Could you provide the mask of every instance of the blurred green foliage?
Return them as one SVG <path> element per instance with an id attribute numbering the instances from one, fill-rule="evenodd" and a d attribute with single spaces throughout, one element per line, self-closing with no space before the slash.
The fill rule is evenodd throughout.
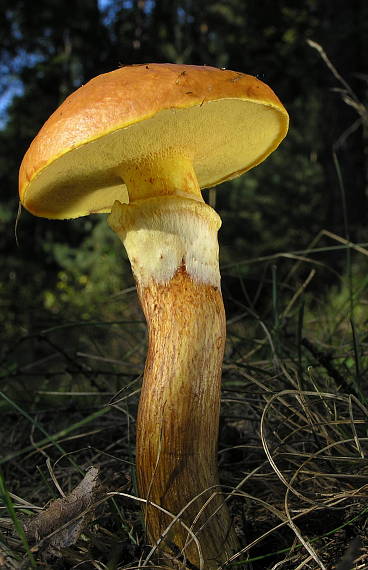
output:
<path id="1" fill-rule="evenodd" d="M 364 105 L 367 93 L 368 4 L 365 0 L 285 1 L 278 5 L 272 0 L 232 0 L 208 2 L 204 0 L 132 0 L 128 2 L 87 0 L 76 0 L 72 6 L 60 0 L 39 0 L 36 7 L 25 0 L 1 0 L 0 5 L 1 127 L 0 134 L 0 246 L 2 263 L 0 269 L 0 303 L 1 339 L 3 348 L 10 346 L 19 336 L 65 320 L 99 318 L 113 318 L 111 304 L 106 301 L 133 283 L 125 255 L 116 236 L 112 235 L 102 215 L 74 221 L 54 222 L 35 218 L 23 211 L 17 229 L 19 248 L 15 239 L 15 222 L 18 205 L 17 190 L 17 172 L 23 155 L 35 134 L 51 113 L 70 92 L 94 76 L 125 64 L 159 61 L 179 62 L 227 67 L 255 75 L 271 85 L 289 110 L 292 124 L 288 138 L 266 163 L 240 179 L 225 184 L 217 192 L 217 208 L 224 220 L 220 238 L 223 264 L 283 250 L 287 251 L 305 248 L 322 227 L 344 236 L 344 218 L 340 192 L 332 158 L 334 143 L 346 132 L 346 137 L 338 152 L 347 195 L 347 213 L 352 239 L 366 240 L 367 184 L 367 133 L 361 123 L 350 129 L 360 119 L 355 109 L 345 103 L 340 84 L 316 52 L 306 43 L 309 38 L 320 43 L 341 74 Z"/>

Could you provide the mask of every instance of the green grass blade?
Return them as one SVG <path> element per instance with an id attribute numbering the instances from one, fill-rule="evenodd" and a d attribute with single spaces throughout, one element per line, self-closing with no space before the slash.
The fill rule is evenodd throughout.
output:
<path id="1" fill-rule="evenodd" d="M 20 521 L 17 516 L 11 497 L 6 487 L 5 481 L 1 472 L 0 475 L 0 494 L 2 497 L 6 508 L 13 523 L 18 536 L 22 543 L 24 549 L 26 553 L 30 564 L 32 568 L 37 568 L 36 562 L 33 556 L 28 543 L 23 527 Z"/>
<path id="2" fill-rule="evenodd" d="M 89 423 L 98 417 L 107 413 L 112 409 L 109 407 L 105 407 L 100 409 L 78 422 L 52 435 L 48 434 L 46 430 L 24 410 L 2 392 L 0 392 L 0 396 L 25 417 L 42 432 L 46 436 L 41 440 L 37 441 L 34 445 L 30 445 L 22 449 L 8 455 L 0 459 L 0 465 L 5 463 L 10 460 L 12 460 L 28 452 L 37 450 L 37 448 L 49 443 L 53 444 L 62 454 L 66 453 L 57 441 L 61 439 L 77 429 Z M 68 456 L 69 460 L 77 470 L 82 472 L 76 463 Z"/>

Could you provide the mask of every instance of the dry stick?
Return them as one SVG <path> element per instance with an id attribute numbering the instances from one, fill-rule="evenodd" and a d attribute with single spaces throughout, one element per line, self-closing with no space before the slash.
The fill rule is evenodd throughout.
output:
<path id="1" fill-rule="evenodd" d="M 324 236 L 329 238 L 366 256 L 368 256 L 368 250 L 362 246 L 346 239 L 326 229 L 321 229 L 318 233 L 312 240 L 307 248 L 304 250 L 304 254 L 308 255 L 312 253 L 317 253 L 325 251 L 335 250 L 335 247 L 331 248 L 330 247 L 322 248 L 315 248 L 315 246 Z M 310 263 L 312 262 L 322 267 L 328 267 L 324 263 L 318 262 L 311 258 L 297 256 L 295 255 L 297 262 L 291 269 L 286 278 L 285 282 L 289 281 L 292 275 L 296 272 L 303 261 Z M 330 268 L 330 269 L 338 278 L 339 276 L 336 271 Z"/>
<path id="2" fill-rule="evenodd" d="M 316 273 L 316 269 L 312 269 L 305 280 L 297 290 L 294 294 L 281 316 L 283 318 L 285 318 L 289 313 L 296 301 L 304 292 L 311 281 L 314 277 Z"/>
<path id="3" fill-rule="evenodd" d="M 330 70 L 334 76 L 343 87 L 344 88 L 343 97 L 344 102 L 349 105 L 354 107 L 363 120 L 367 120 L 367 111 L 366 106 L 362 104 L 357 96 L 345 79 L 342 77 L 333 64 L 320 44 L 312 40 L 308 39 L 307 40 L 308 45 L 317 51 L 326 65 Z"/>
<path id="4" fill-rule="evenodd" d="M 365 248 L 357 244 L 330 231 L 326 230 L 322 230 L 322 233 L 328 237 L 345 245 L 366 256 L 368 256 L 368 249 Z"/>

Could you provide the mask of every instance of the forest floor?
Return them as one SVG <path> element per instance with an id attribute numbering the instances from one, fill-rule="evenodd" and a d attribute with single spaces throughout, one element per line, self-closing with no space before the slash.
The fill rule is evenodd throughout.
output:
<path id="1" fill-rule="evenodd" d="M 341 278 L 339 287 L 317 296 L 318 286 L 307 295 L 312 271 L 296 259 L 277 280 L 274 266 L 263 285 L 270 302 L 259 311 L 254 299 L 260 297 L 258 289 L 250 300 L 242 279 L 237 279 L 242 294 L 225 275 L 224 287 L 228 318 L 228 339 L 223 369 L 221 414 L 218 461 L 222 487 L 242 549 L 221 567 L 255 570 L 298 569 L 355 570 L 368 568 L 368 477 L 367 386 L 368 340 L 366 329 L 367 284 L 350 269 L 350 276 Z M 140 502 L 137 497 L 134 467 L 136 413 L 145 355 L 145 327 L 139 312 L 137 321 L 66 323 L 20 339 L 4 356 L 1 363 L 0 492 L 3 501 L 0 513 L 0 568 L 12 569 L 33 568 L 94 568 L 98 569 L 169 568 L 168 560 L 157 563 L 156 550 L 147 544 Z M 47 513 L 38 527 L 32 522 L 40 512 Z M 115 343 L 124 348 L 117 358 Z"/>

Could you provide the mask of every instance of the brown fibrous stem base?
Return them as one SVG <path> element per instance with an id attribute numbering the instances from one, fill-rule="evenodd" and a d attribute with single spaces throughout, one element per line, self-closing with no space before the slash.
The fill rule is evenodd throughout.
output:
<path id="1" fill-rule="evenodd" d="M 231 524 L 229 513 L 219 486 L 217 466 L 217 443 L 219 418 L 221 371 L 225 339 L 225 316 L 220 288 L 192 280 L 183 264 L 167 284 L 152 284 L 143 287 L 138 284 L 138 292 L 149 330 L 149 345 L 137 423 L 137 466 L 138 488 L 140 495 L 148 501 L 145 511 L 145 521 L 152 543 L 161 540 L 161 548 L 175 556 L 180 554 L 196 566 L 200 566 L 199 542 L 205 568 L 216 568 L 237 550 L 237 539 Z M 180 515 L 176 522 L 149 502 L 162 506 L 174 516 Z M 188 527 L 196 535 L 198 542 L 194 541 Z"/>

